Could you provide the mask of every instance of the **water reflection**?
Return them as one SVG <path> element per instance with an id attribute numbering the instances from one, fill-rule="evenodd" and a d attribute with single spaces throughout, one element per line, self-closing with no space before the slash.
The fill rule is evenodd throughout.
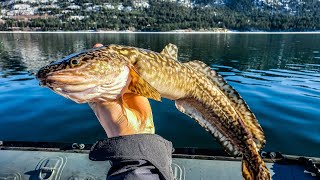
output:
<path id="1" fill-rule="evenodd" d="M 186 61 L 194 59 L 200 59 L 209 64 L 217 64 L 232 67 L 241 70 L 251 69 L 264 70 L 275 68 L 283 69 L 288 68 L 288 64 L 298 64 L 302 63 L 317 64 L 319 53 L 319 48 L 316 43 L 320 40 L 318 35 L 269 35 L 227 34 L 207 35 L 209 34 L 172 34 L 166 35 L 162 34 L 158 35 L 150 34 L 58 34 L 32 34 L 24 33 L 22 34 L 0 34 L 1 44 L 0 48 L 1 56 L 1 63 L 5 63 L 5 59 L 17 59 L 21 58 L 22 62 L 20 66 L 27 67 L 29 71 L 34 71 L 53 60 L 56 60 L 66 55 L 92 47 L 95 43 L 100 42 L 106 44 L 121 44 L 135 46 L 160 51 L 166 44 L 171 43 L 177 44 L 180 49 L 179 53 L 179 57 L 182 61 Z M 20 64 L 16 61 L 15 65 Z"/>
<path id="2" fill-rule="evenodd" d="M 245 99 L 263 127 L 267 137 L 267 150 L 281 151 L 285 153 L 320 156 L 316 147 L 320 147 L 320 113 L 318 109 L 320 105 L 320 46 L 320 35 L 268 35 L 258 34 L 252 35 L 244 34 L 101 34 L 13 34 L 0 34 L 0 118 L 0 139 L 6 140 L 55 141 L 74 142 L 72 141 L 92 142 L 105 136 L 103 131 L 89 107 L 85 105 L 79 105 L 59 96 L 44 88 L 40 88 L 32 73 L 36 72 L 41 67 L 64 56 L 90 48 L 96 43 L 111 44 L 120 44 L 145 48 L 160 52 L 167 43 L 175 43 L 179 48 L 179 60 L 186 61 L 198 59 L 204 61 L 221 74 Z M 165 100 L 161 103 L 152 102 L 157 133 L 172 141 L 176 147 L 189 146 L 205 148 L 215 148 L 219 147 L 207 132 L 202 130 L 194 121 L 183 115 L 175 109 L 173 102 Z"/>

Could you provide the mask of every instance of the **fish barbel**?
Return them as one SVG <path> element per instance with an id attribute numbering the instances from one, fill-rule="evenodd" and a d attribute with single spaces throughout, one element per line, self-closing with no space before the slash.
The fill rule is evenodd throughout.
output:
<path id="1" fill-rule="evenodd" d="M 68 56 L 61 60 L 50 64 L 40 69 L 36 75 L 42 85 L 47 86 L 55 92 L 78 103 L 90 103 L 99 101 L 106 102 L 121 99 L 126 92 L 134 93 L 149 98 L 160 101 L 162 97 L 175 101 L 177 109 L 194 119 L 217 139 L 229 154 L 234 155 L 242 155 L 242 172 L 244 179 L 270 179 L 270 174 L 264 162 L 258 153 L 263 147 L 265 143 L 265 139 L 264 134 L 254 115 L 239 94 L 218 74 L 203 62 L 195 60 L 184 63 L 177 61 L 177 54 L 178 50 L 176 46 L 172 44 L 168 44 L 160 53 L 148 50 L 132 47 L 117 45 L 110 45 L 92 49 Z"/>

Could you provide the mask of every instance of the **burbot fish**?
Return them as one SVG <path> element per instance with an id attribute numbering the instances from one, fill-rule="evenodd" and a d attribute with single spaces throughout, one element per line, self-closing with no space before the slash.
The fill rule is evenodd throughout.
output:
<path id="1" fill-rule="evenodd" d="M 52 63 L 42 68 L 38 71 L 37 76 L 42 85 L 46 86 L 55 92 L 78 103 L 107 102 L 111 102 L 117 100 L 121 101 L 124 95 L 129 92 L 159 101 L 163 98 L 174 100 L 177 109 L 191 117 L 216 138 L 230 155 L 242 155 L 242 172 L 244 179 L 270 179 L 270 174 L 264 162 L 258 152 L 262 149 L 265 144 L 265 137 L 261 127 L 245 102 L 237 92 L 216 72 L 202 62 L 196 60 L 184 63 L 178 61 L 177 56 L 178 51 L 176 46 L 172 44 L 168 44 L 160 53 L 143 49 L 118 45 L 110 45 L 92 49 L 68 56 L 61 60 Z"/>

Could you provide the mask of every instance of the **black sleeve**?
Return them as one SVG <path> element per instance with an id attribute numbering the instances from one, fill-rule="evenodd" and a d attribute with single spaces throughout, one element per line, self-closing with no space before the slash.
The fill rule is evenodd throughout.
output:
<path id="1" fill-rule="evenodd" d="M 171 167 L 172 159 L 172 151 L 173 153 L 172 143 L 155 134 L 139 134 L 135 135 L 122 136 L 111 138 L 105 140 L 101 140 L 95 143 L 91 149 L 89 156 L 90 160 L 110 160 L 112 166 L 109 171 L 107 175 L 107 179 L 113 180 L 117 179 L 124 179 L 128 180 L 135 179 L 164 179 L 169 180 L 173 179 L 173 175 Z"/>

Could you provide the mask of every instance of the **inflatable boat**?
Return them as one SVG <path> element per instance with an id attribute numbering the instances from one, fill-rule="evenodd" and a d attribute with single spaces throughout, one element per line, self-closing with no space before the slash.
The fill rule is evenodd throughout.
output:
<path id="1" fill-rule="evenodd" d="M 92 144 L 66 143 L 23 142 L 18 142 L 0 141 L 0 180 L 18 180 L 27 179 L 31 180 L 35 179 L 48 180 L 92 180 L 105 179 L 109 168 L 111 167 L 109 161 L 91 161 L 88 157 Z M 176 148 L 173 157 L 173 161 L 172 168 L 174 173 L 175 179 L 180 180 L 190 179 L 193 180 L 200 179 L 205 180 L 218 179 L 225 180 L 229 179 L 242 180 L 241 169 L 241 158 L 226 156 L 225 152 L 192 148 Z M 301 157 L 281 154 L 277 152 L 262 152 L 261 155 L 264 159 L 270 171 L 272 179 L 279 179 L 283 180 L 288 179 L 297 179 L 301 180 L 308 179 L 320 179 L 320 158 L 310 157 Z"/>

